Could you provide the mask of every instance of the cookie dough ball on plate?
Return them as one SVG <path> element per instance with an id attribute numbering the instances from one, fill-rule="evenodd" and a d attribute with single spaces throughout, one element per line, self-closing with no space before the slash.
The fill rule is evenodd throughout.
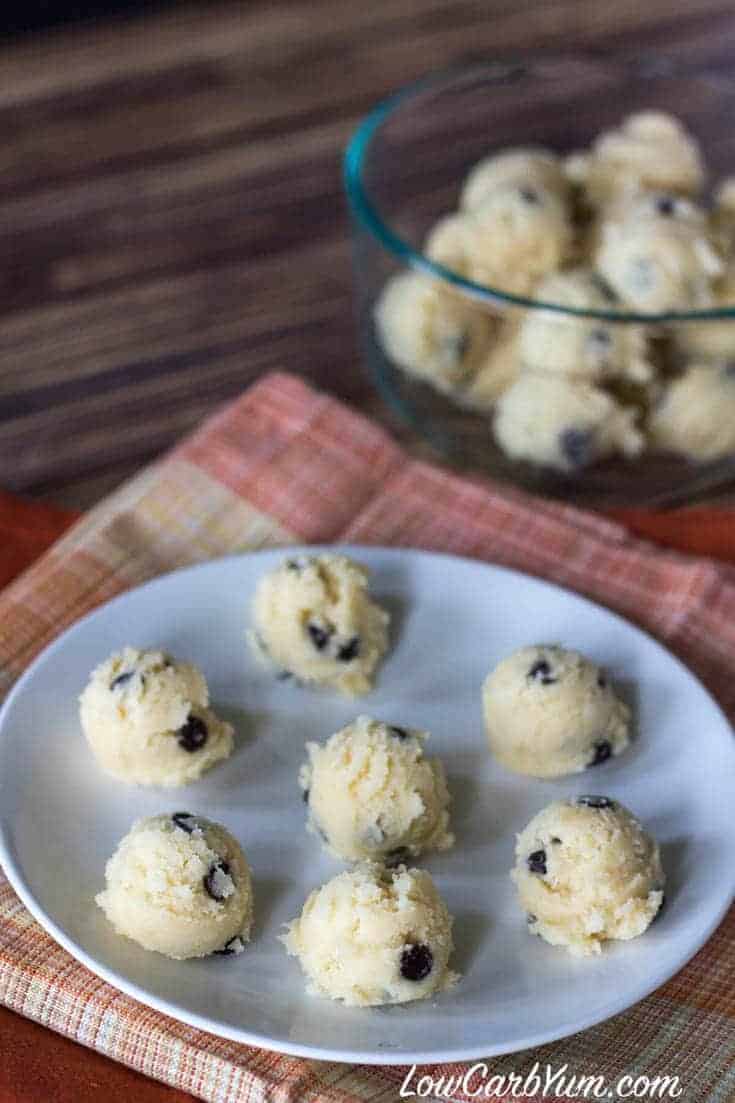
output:
<path id="1" fill-rule="evenodd" d="M 619 129 L 603 133 L 598 137 L 589 153 L 573 154 L 565 163 L 567 174 L 572 181 L 584 188 L 587 197 L 594 206 L 602 206 L 638 191 L 655 190 L 694 196 L 703 186 L 705 175 L 701 154 L 696 140 L 676 118 L 662 112 L 650 111 L 634 114 L 625 119 Z"/>
<path id="2" fill-rule="evenodd" d="M 387 648 L 389 614 L 369 599 L 367 570 L 343 555 L 323 554 L 316 556 L 297 556 L 288 559 L 260 579 L 254 599 L 254 631 L 250 637 L 257 654 L 301 681 L 335 688 L 349 695 L 363 694 L 369 691 L 374 670 Z"/>
<path id="3" fill-rule="evenodd" d="M 200 957 L 214 953 L 239 953 L 249 937 L 253 912 L 253 897 L 249 867 L 240 845 L 224 827 L 201 816 L 179 812 L 140 819 L 122 840 L 105 868 L 106 887 L 95 899 L 115 930 L 145 948 L 175 959 Z"/>
<path id="4" fill-rule="evenodd" d="M 481 308 L 470 303 L 438 280 L 413 272 L 406 272 L 394 277 L 386 284 L 376 308 L 375 316 L 378 335 L 383 349 L 390 360 L 409 374 L 417 376 L 444 393 L 459 393 L 469 384 L 490 349 L 497 323 L 494 318 Z"/>
<path id="5" fill-rule="evenodd" d="M 622 406 L 610 395 L 582 381 L 526 370 L 498 401 L 493 427 L 494 436 L 501 449 L 510 457 L 567 472 L 577 472 L 614 453 L 635 457 L 643 448 L 643 437 L 635 425 L 636 411 Z"/>
<path id="6" fill-rule="evenodd" d="M 480 206 L 496 188 L 508 185 L 536 187 L 556 193 L 562 199 L 566 199 L 569 191 L 569 183 L 559 157 L 548 149 L 529 147 L 508 149 L 484 158 L 471 169 L 465 181 L 462 191 L 460 205 L 465 210 L 471 211 Z"/>
<path id="7" fill-rule="evenodd" d="M 691 203 L 668 195 L 644 196 L 619 209 L 602 225 L 599 244 L 596 254 L 596 265 L 600 273 L 622 300 L 634 311 L 649 312 L 683 311 L 710 307 L 714 301 L 713 282 L 724 274 L 724 264 L 713 246 L 703 213 Z"/>
<path id="8" fill-rule="evenodd" d="M 668 385 L 649 422 L 650 441 L 653 448 L 682 454 L 695 461 L 708 461 L 735 452 L 735 367 L 731 364 L 714 365 L 701 363 L 688 366 L 682 375 Z"/>
<path id="9" fill-rule="evenodd" d="M 579 317 L 549 310 L 535 309 L 526 315 L 520 329 L 519 350 L 524 365 L 535 369 L 596 382 L 618 377 L 645 383 L 651 379 L 654 370 L 647 359 L 645 330 L 639 326 L 623 325 L 601 319 Z M 541 301 L 577 310 L 614 311 L 619 308 L 619 300 L 591 269 L 578 268 L 551 274 L 543 279 L 535 291 L 536 298 Z"/>
<path id="10" fill-rule="evenodd" d="M 561 265 L 570 252 L 572 240 L 571 224 L 565 204 L 553 191 L 527 186 L 503 185 L 493 190 L 473 211 L 450 216 L 437 225 L 426 243 L 426 252 L 429 257 L 475 282 L 518 295 L 530 294 L 538 279 Z"/>
<path id="11" fill-rule="evenodd" d="M 483 704 L 486 732 L 492 752 L 501 763 L 515 772 L 541 778 L 557 777 L 581 771 L 622 753 L 630 742 L 630 709 L 616 695 L 603 671 L 580 653 L 557 646 L 531 646 L 523 648 L 506 658 L 488 675 L 483 688 Z"/>
<path id="12" fill-rule="evenodd" d="M 517 838 L 515 866 L 511 874 L 531 933 L 537 934 L 553 945 L 565 947 L 575 954 L 586 955 L 599 953 L 605 941 L 631 939 L 641 935 L 655 918 L 663 902 L 665 880 L 657 844 L 625 806 L 604 796 L 582 796 L 573 801 L 556 801 L 537 814 Z"/>
<path id="13" fill-rule="evenodd" d="M 291 923 L 283 940 L 289 954 L 298 957 L 312 992 L 353 1005 L 367 1006 L 406 1002 L 424 998 L 450 986 L 458 977 L 447 968 L 452 948 L 452 918 L 427 872 L 401 867 L 393 872 L 375 864 L 366 864 L 339 875 L 309 895 L 300 916 Z"/>
<path id="14" fill-rule="evenodd" d="M 208 688 L 203 675 L 196 667 L 179 661 L 164 652 L 127 647 L 122 651 L 114 654 L 94 670 L 80 700 L 80 720 L 87 740 L 100 766 L 107 772 L 124 781 L 145 785 L 172 787 L 186 784 L 198 778 L 215 763 L 230 756 L 233 746 L 233 728 L 210 710 Z"/>
<path id="15" fill-rule="evenodd" d="M 302 767 L 299 780 L 309 807 L 309 828 L 322 836 L 329 849 L 338 857 L 351 861 L 371 859 L 393 864 L 406 861 L 429 849 L 443 850 L 451 846 L 454 840 L 448 829 L 450 800 L 442 764 L 436 759 L 424 757 L 423 744 L 428 737 L 426 732 L 391 725 L 362 716 L 331 737 L 325 744 L 307 743 L 309 762 Z"/>

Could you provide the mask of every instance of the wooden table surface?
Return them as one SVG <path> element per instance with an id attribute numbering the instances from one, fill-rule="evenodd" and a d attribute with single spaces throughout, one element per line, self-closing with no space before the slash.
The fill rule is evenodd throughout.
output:
<path id="1" fill-rule="evenodd" d="M 287 367 L 371 411 L 380 407 L 359 365 L 353 334 L 347 221 L 340 186 L 339 155 L 356 120 L 384 93 L 429 70 L 466 57 L 518 50 L 553 51 L 573 45 L 631 52 L 665 49 L 689 60 L 725 65 L 735 45 L 734 7 L 723 0 L 649 0 L 645 3 L 574 0 L 311 0 L 270 3 L 181 5 L 148 18 L 17 41 L 0 53 L 0 486 L 84 508 L 268 368 Z"/>
<path id="2" fill-rule="evenodd" d="M 526 50 L 550 52 L 573 45 L 618 51 L 665 50 L 687 60 L 727 67 L 735 47 L 735 10 L 723 0 L 648 0 L 644 3 L 579 0 L 323 0 L 250 3 L 188 5 L 144 18 L 17 41 L 0 50 L 0 486 L 78 507 L 87 506 L 267 369 L 288 368 L 375 414 L 382 412 L 359 365 L 352 324 L 347 221 L 340 190 L 339 155 L 355 122 L 378 97 L 428 70 L 471 56 Z M 184 1098 L 9 1013 L 0 1010 L 0 1101 L 160 1100 Z"/>

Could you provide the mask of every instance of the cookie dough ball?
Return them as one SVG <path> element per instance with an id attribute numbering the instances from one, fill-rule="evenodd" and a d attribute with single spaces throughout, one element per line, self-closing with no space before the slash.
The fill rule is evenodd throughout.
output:
<path id="1" fill-rule="evenodd" d="M 714 237 L 722 251 L 729 257 L 735 252 L 735 177 L 728 177 L 721 182 L 714 193 L 713 202 L 710 218 Z"/>
<path id="2" fill-rule="evenodd" d="M 671 332 L 676 348 L 686 360 L 702 361 L 715 363 L 735 360 L 735 318 L 724 317 L 690 322 L 677 322 L 672 328 Z M 723 276 L 713 286 L 713 308 L 735 310 L 735 262 L 730 261 Z"/>
<path id="3" fill-rule="evenodd" d="M 653 448 L 682 454 L 695 461 L 709 461 L 735 452 L 735 370 L 732 364 L 714 365 L 701 363 L 690 365 L 681 376 L 667 386 L 660 401 L 652 413 L 649 424 L 650 441 Z"/>
<path id="4" fill-rule="evenodd" d="M 347 1005 L 367 1006 L 406 1002 L 426 997 L 450 986 L 458 977 L 447 968 L 452 948 L 452 920 L 428 873 L 403 867 L 392 872 L 377 864 L 367 864 L 341 874 L 310 894 L 299 917 L 291 923 L 283 940 L 289 954 L 298 957 L 312 993 L 343 1001 Z"/>
<path id="5" fill-rule="evenodd" d="M 362 716 L 330 738 L 325 744 L 307 743 L 309 762 L 302 767 L 299 779 L 309 810 L 309 829 L 321 835 L 330 851 L 338 857 L 351 861 L 370 859 L 396 864 L 417 856 L 427 849 L 445 850 L 455 841 L 448 829 L 450 800 L 443 767 L 438 760 L 424 757 L 423 745 L 429 734 L 422 731 L 391 725 Z"/>
<path id="6" fill-rule="evenodd" d="M 95 899 L 116 931 L 148 949 L 175 959 L 200 957 L 214 953 L 239 953 L 249 938 L 253 912 L 253 897 L 249 867 L 240 845 L 224 827 L 201 816 L 178 812 L 137 820 L 106 865 L 106 887 Z"/>
<path id="7" fill-rule="evenodd" d="M 483 413 L 493 409 L 501 395 L 507 391 L 519 377 L 521 369 L 519 346 L 519 329 L 517 319 L 510 319 L 500 322 L 495 341 L 467 387 L 457 397 L 458 404 Z"/>
<path id="8" fill-rule="evenodd" d="M 480 206 L 496 188 L 508 185 L 523 186 L 551 191 L 564 200 L 569 193 L 569 184 L 561 160 L 552 151 L 542 148 L 529 147 L 508 149 L 484 158 L 471 169 L 465 181 L 461 194 L 460 207 L 470 212 Z"/>
<path id="9" fill-rule="evenodd" d="M 621 753 L 630 742 L 630 710 L 615 694 L 605 673 L 595 664 L 577 652 L 556 646 L 532 646 L 523 648 L 506 658 L 488 675 L 483 688 L 483 704 L 486 734 L 493 754 L 504 766 L 518 773 L 541 778 L 558 777 L 598 765 Z"/>
<path id="10" fill-rule="evenodd" d="M 494 436 L 501 449 L 510 457 L 567 472 L 577 472 L 614 453 L 621 453 L 628 457 L 638 455 L 643 448 L 643 437 L 635 425 L 637 411 L 623 407 L 608 394 L 582 381 L 526 370 L 498 401 L 493 426 Z"/>
<path id="11" fill-rule="evenodd" d="M 652 378 L 653 370 L 646 357 L 646 335 L 642 327 L 570 315 L 536 308 L 528 312 L 520 328 L 519 349 L 523 364 L 539 371 L 546 371 L 597 382 L 615 378 L 631 379 L 637 382 L 647 382 Z M 538 286 L 535 295 L 539 301 L 573 309 L 612 312 L 619 308 L 619 300 L 591 269 L 577 268 L 548 275 Z"/>
<path id="12" fill-rule="evenodd" d="M 528 295 L 541 277 L 560 266 L 570 253 L 572 239 L 571 225 L 565 204 L 554 191 L 530 186 L 502 185 L 496 188 L 475 209 L 442 220 L 428 238 L 425 249 L 429 257 L 475 282 L 513 294 Z"/>
<path id="13" fill-rule="evenodd" d="M 359 695 L 369 691 L 376 666 L 387 649 L 389 614 L 369 599 L 368 574 L 365 568 L 342 555 L 324 554 L 317 556 L 297 556 L 288 559 L 261 579 L 256 590 L 253 607 L 254 631 L 250 637 L 257 654 L 271 662 L 283 673 L 291 674 L 300 681 L 335 688 L 348 695 Z"/>
<path id="14" fill-rule="evenodd" d="M 214 764 L 230 755 L 233 747 L 233 728 L 210 710 L 208 688 L 203 675 L 195 666 L 178 661 L 163 651 L 128 648 L 114 654 L 94 670 L 80 700 L 80 719 L 85 736 L 100 766 L 117 779 L 138 784 L 171 787 L 183 785 L 197 779 Z"/>
<path id="15" fill-rule="evenodd" d="M 650 111 L 632 115 L 625 119 L 619 129 L 600 134 L 589 153 L 575 154 L 568 158 L 565 165 L 567 174 L 572 182 L 584 188 L 586 196 L 593 205 L 599 207 L 639 191 L 665 191 L 683 195 L 695 195 L 703 186 L 706 175 L 697 141 L 676 118 L 662 112 Z"/>
<path id="16" fill-rule="evenodd" d="M 703 213 L 691 203 L 668 195 L 640 196 L 602 224 L 599 246 L 596 253 L 596 265 L 600 273 L 622 300 L 634 311 L 645 312 L 681 311 L 707 308 L 713 304 L 713 282 L 725 273 L 722 259 L 714 249 Z"/>
<path id="17" fill-rule="evenodd" d="M 464 299 L 439 281 L 414 272 L 406 272 L 388 280 L 376 308 L 375 317 L 379 340 L 388 358 L 405 371 L 422 379 L 443 393 L 460 392 L 472 379 L 491 347 L 496 321 L 488 312 Z"/>
<path id="18" fill-rule="evenodd" d="M 663 902 L 665 880 L 657 844 L 625 807 L 607 797 L 583 796 L 573 801 L 554 802 L 535 816 L 517 839 L 515 866 L 511 874 L 531 933 L 537 934 L 552 945 L 563 946 L 578 956 L 598 953 L 606 940 L 628 940 L 641 935 L 655 918 Z"/>

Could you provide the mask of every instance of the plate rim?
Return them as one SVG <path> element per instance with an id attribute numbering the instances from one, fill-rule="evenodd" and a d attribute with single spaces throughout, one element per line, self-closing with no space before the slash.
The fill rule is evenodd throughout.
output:
<path id="1" fill-rule="evenodd" d="M 388 1049 L 338 1049 L 274 1038 L 260 1032 L 217 1022 L 168 999 L 157 996 L 95 958 L 60 928 L 54 919 L 36 899 L 14 857 L 7 835 L 9 827 L 0 802 L 0 866 L 16 894 L 35 920 L 63 949 L 98 977 L 137 1002 L 192 1027 L 221 1038 L 284 1055 L 338 1063 L 382 1066 L 437 1065 L 479 1060 L 483 1058 L 511 1054 L 564 1039 L 574 1033 L 585 1031 L 635 1006 L 684 968 L 707 942 L 723 920 L 735 898 L 735 865 L 728 892 L 710 922 L 699 933 L 685 955 L 672 969 L 667 965 L 650 975 L 621 999 L 612 999 L 606 1007 L 588 1015 L 557 1023 L 555 1028 L 526 1035 L 511 1042 L 457 1047 L 438 1056 L 432 1050 L 396 1053 Z M 308 554 L 329 552 L 358 558 L 365 553 L 400 558 L 406 554 L 432 560 L 446 560 L 473 568 L 483 568 L 560 592 L 596 611 L 602 611 L 621 626 L 643 638 L 696 683 L 731 734 L 734 728 L 722 707 L 698 676 L 673 652 L 653 634 L 606 605 L 568 587 L 535 574 L 479 558 L 413 547 L 342 543 L 332 544 L 310 544 L 294 543 L 256 548 L 179 567 L 123 591 L 75 620 L 44 647 L 14 683 L 0 708 L 0 740 L 15 700 L 42 665 L 78 631 L 95 618 L 126 599 L 175 576 L 216 569 L 221 564 L 291 552 Z M 730 751 L 735 756 L 735 740 Z M 0 777 L 0 795 L 4 786 Z"/>

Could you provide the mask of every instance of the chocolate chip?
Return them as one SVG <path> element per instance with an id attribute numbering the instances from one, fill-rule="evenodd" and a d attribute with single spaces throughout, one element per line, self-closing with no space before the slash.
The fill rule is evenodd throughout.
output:
<path id="1" fill-rule="evenodd" d="M 408 946 L 402 953 L 400 961 L 400 971 L 404 979 L 416 982 L 423 980 L 430 974 L 433 966 L 433 954 L 427 945 L 419 943 Z"/>
<path id="2" fill-rule="evenodd" d="M 676 202 L 671 196 L 661 196 L 656 199 L 655 206 L 657 213 L 665 217 L 670 217 L 675 213 L 676 207 Z"/>
<path id="3" fill-rule="evenodd" d="M 406 740 L 409 736 L 409 732 L 405 729 L 401 727 L 393 725 L 391 725 L 387 728 L 391 735 L 400 740 Z"/>
<path id="4" fill-rule="evenodd" d="M 190 753 L 196 752 L 206 744 L 208 737 L 208 730 L 204 721 L 200 718 L 193 715 L 190 715 L 184 724 L 179 730 L 177 734 L 177 742 L 181 748 Z"/>
<path id="5" fill-rule="evenodd" d="M 530 205 L 540 205 L 541 201 L 538 192 L 534 189 L 526 187 L 522 187 L 518 189 L 520 195 L 524 202 Z"/>
<path id="6" fill-rule="evenodd" d="M 340 647 L 337 653 L 337 660 L 345 662 L 349 662 L 358 656 L 360 647 L 360 641 L 358 636 L 354 636 L 350 641 Z"/>
<path id="7" fill-rule="evenodd" d="M 290 680 L 293 676 L 292 672 L 285 669 L 280 669 L 276 675 L 277 680 L 282 681 Z"/>
<path id="8" fill-rule="evenodd" d="M 285 568 L 291 571 L 298 572 L 301 570 L 301 565 L 298 560 L 290 559 L 285 562 Z"/>
<path id="9" fill-rule="evenodd" d="M 133 678 L 135 671 L 126 671 L 114 678 L 109 687 L 111 691 L 112 691 L 126 684 Z"/>
<path id="10" fill-rule="evenodd" d="M 528 869 L 531 873 L 543 875 L 547 874 L 546 855 L 545 849 L 540 849 L 528 855 L 527 862 Z"/>
<path id="11" fill-rule="evenodd" d="M 609 347 L 612 342 L 612 337 L 608 331 L 600 328 L 590 331 L 588 338 L 590 343 L 599 347 Z"/>
<path id="12" fill-rule="evenodd" d="M 384 863 L 387 868 L 392 869 L 406 862 L 411 856 L 409 849 L 406 847 L 398 847 L 384 854 Z"/>
<path id="13" fill-rule="evenodd" d="M 333 632 L 332 628 L 325 628 L 313 623 L 308 623 L 307 628 L 309 636 L 315 648 L 320 651 L 325 649 Z"/>
<path id="14" fill-rule="evenodd" d="M 198 825 L 196 817 L 187 812 L 176 812 L 171 817 L 174 824 L 188 834 L 192 834 L 194 830 Z"/>
<path id="15" fill-rule="evenodd" d="M 455 334 L 448 335 L 443 343 L 449 357 L 453 363 L 457 364 L 464 360 L 470 350 L 471 344 L 471 336 L 469 332 L 465 330 Z"/>
<path id="16" fill-rule="evenodd" d="M 615 802 L 609 798 L 604 796 L 592 795 L 582 795 L 577 798 L 576 804 L 596 809 L 606 809 L 615 807 Z"/>
<path id="17" fill-rule="evenodd" d="M 225 861 L 221 859 L 211 865 L 209 870 L 203 879 L 203 884 L 206 892 L 212 899 L 218 902 L 223 902 L 227 895 L 223 890 L 221 882 L 224 877 L 230 877 L 230 865 Z"/>
<path id="18" fill-rule="evenodd" d="M 550 665 L 547 660 L 539 660 L 533 664 L 528 672 L 527 677 L 544 685 L 548 685 L 555 684 L 558 680 L 552 673 Z"/>
<path id="19" fill-rule="evenodd" d="M 228 941 L 222 949 L 214 951 L 215 955 L 226 956 L 231 956 L 240 953 L 244 948 L 242 940 L 240 936 L 235 936 Z"/>
<path id="20" fill-rule="evenodd" d="M 612 303 L 618 301 L 618 297 L 616 293 L 604 279 L 598 273 L 593 273 L 590 278 L 592 284 L 596 287 L 599 292 L 607 301 Z"/>
<path id="21" fill-rule="evenodd" d="M 589 464 L 594 457 L 594 436 L 590 431 L 574 428 L 570 428 L 563 431 L 559 437 L 559 444 L 562 455 L 573 468 L 581 468 Z"/>
<path id="22" fill-rule="evenodd" d="M 601 739 L 596 741 L 593 745 L 594 755 L 588 766 L 595 766 L 603 763 L 611 757 L 612 753 L 612 747 L 608 740 Z"/>
<path id="23" fill-rule="evenodd" d="M 598 687 L 602 689 L 606 689 L 608 684 L 606 676 L 601 672 L 599 672 L 597 678 L 597 683 Z"/>
<path id="24" fill-rule="evenodd" d="M 560 845 L 562 841 L 559 837 L 555 836 L 551 837 L 551 843 L 554 845 Z"/>
<path id="25" fill-rule="evenodd" d="M 302 799 L 305 804 L 309 804 L 310 791 L 308 788 L 303 791 L 302 795 Z"/>
<path id="26" fill-rule="evenodd" d="M 526 922 L 530 925 L 536 923 L 537 919 L 537 916 L 531 913 L 527 913 L 526 918 Z"/>

